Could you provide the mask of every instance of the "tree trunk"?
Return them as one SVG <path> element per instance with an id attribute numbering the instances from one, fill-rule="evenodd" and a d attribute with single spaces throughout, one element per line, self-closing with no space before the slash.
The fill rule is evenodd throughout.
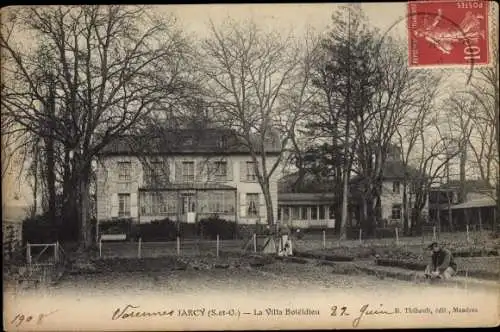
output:
<path id="1" fill-rule="evenodd" d="M 404 179 L 403 182 L 403 234 L 408 236 L 409 232 L 409 208 L 407 191 L 407 187 L 408 187 L 406 179 Z"/>
<path id="2" fill-rule="evenodd" d="M 274 225 L 274 218 L 273 207 L 272 198 L 270 192 L 270 186 L 268 181 L 265 181 L 263 186 L 262 186 L 264 198 L 265 200 L 267 219 L 267 224 L 270 226 Z"/>
<path id="3" fill-rule="evenodd" d="M 92 245 L 91 228 L 89 217 L 89 180 L 90 178 L 88 169 L 81 173 L 79 188 L 80 190 L 80 242 L 82 249 L 88 249 Z"/>
<path id="4" fill-rule="evenodd" d="M 57 226 L 56 218 L 57 214 L 56 213 L 57 206 L 56 202 L 55 171 L 54 142 L 52 138 L 48 138 L 45 143 L 46 147 L 46 161 L 47 179 L 48 201 L 48 213 L 49 219 L 52 225 Z"/>
<path id="5" fill-rule="evenodd" d="M 362 209 L 360 219 L 358 222 L 358 223 L 360 227 L 361 228 L 365 227 L 368 217 L 368 200 L 365 195 L 362 200 L 361 202 L 362 206 Z"/>
<path id="6" fill-rule="evenodd" d="M 79 241 L 79 235 L 80 218 L 78 212 L 78 193 L 77 191 L 79 187 L 78 178 L 71 173 L 75 166 L 74 162 L 69 157 L 69 150 L 65 152 L 64 163 L 63 187 L 62 202 L 62 208 L 61 218 L 58 218 L 61 235 L 64 240 Z"/>
<path id="7" fill-rule="evenodd" d="M 342 199 L 341 216 L 340 228 L 339 230 L 340 236 L 340 240 L 345 240 L 346 238 L 347 214 L 348 216 L 348 203 L 349 181 L 349 175 L 347 170 L 344 170 L 343 183 Z"/>
<path id="8" fill-rule="evenodd" d="M 57 216 L 56 209 L 57 209 L 56 198 L 55 155 L 55 150 L 54 152 L 55 145 L 53 136 L 55 112 L 55 99 L 53 83 L 51 83 L 47 106 L 49 115 L 49 121 L 45 124 L 48 135 L 45 139 L 46 159 L 46 169 L 48 197 L 48 216 L 51 224 L 55 227 L 57 227 L 56 216 Z"/>
<path id="9" fill-rule="evenodd" d="M 33 191 L 33 209 L 31 217 L 33 218 L 36 216 L 38 208 L 38 170 L 38 163 L 39 157 L 38 148 L 37 146 L 35 151 L 34 158 L 33 163 L 34 161 L 33 171 L 34 169 L 33 178 L 34 182 Z"/>

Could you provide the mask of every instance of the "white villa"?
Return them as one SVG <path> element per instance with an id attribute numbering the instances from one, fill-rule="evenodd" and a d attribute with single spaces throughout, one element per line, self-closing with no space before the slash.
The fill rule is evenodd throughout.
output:
<path id="1" fill-rule="evenodd" d="M 101 154 L 97 172 L 97 222 L 115 218 L 129 218 L 138 223 L 147 223 L 153 220 L 169 218 L 173 220 L 191 223 L 213 215 L 242 224 L 266 223 L 267 212 L 261 188 L 257 180 L 256 171 L 263 166 L 254 163 L 247 149 L 231 131 L 222 129 L 189 130 L 185 129 L 165 136 L 145 139 L 140 147 L 129 142 L 136 140 L 123 139 L 113 143 Z M 280 149 L 274 145 L 275 140 L 270 140 L 265 149 L 267 162 L 271 164 L 275 162 Z M 275 174 L 270 183 L 270 189 L 273 202 L 274 221 L 277 219 L 277 180 L 280 174 Z"/>

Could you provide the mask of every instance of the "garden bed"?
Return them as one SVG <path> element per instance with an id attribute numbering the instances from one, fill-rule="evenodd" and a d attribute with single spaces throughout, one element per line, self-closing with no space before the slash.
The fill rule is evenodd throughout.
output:
<path id="1" fill-rule="evenodd" d="M 455 258 L 458 268 L 457 275 L 474 277 L 483 279 L 500 280 L 500 260 L 496 257 L 484 257 L 464 258 L 458 257 Z M 417 271 L 423 271 L 428 263 L 428 261 L 421 259 L 409 258 L 405 259 L 399 258 L 378 258 L 375 263 L 379 266 L 394 267 Z"/>
<path id="2" fill-rule="evenodd" d="M 337 261 L 346 262 L 353 261 L 355 257 L 354 256 L 344 255 L 332 253 L 325 251 L 321 251 L 301 252 L 295 251 L 294 256 L 299 257 L 317 259 L 331 261 Z"/>

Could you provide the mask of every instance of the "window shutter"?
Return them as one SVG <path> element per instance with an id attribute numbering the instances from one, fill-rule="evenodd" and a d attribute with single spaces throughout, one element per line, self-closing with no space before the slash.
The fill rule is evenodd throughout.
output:
<path id="1" fill-rule="evenodd" d="M 162 183 L 164 183 L 165 184 L 170 182 L 170 165 L 168 160 L 164 160 L 162 163 L 162 174 L 160 174 L 160 175 L 162 179 Z"/>
<path id="2" fill-rule="evenodd" d="M 246 181 L 247 175 L 246 163 L 245 161 L 241 161 L 240 160 L 239 165 L 240 181 Z"/>
<path id="3" fill-rule="evenodd" d="M 226 160 L 227 164 L 227 181 L 233 181 L 233 164 L 232 160 Z"/>
<path id="4" fill-rule="evenodd" d="M 138 206 L 137 193 L 131 193 L 130 196 L 130 216 L 133 218 L 137 218 L 138 216 Z"/>
<path id="5" fill-rule="evenodd" d="M 182 162 L 180 161 L 175 161 L 175 176 L 176 182 L 182 182 L 183 177 L 182 172 Z"/>
<path id="6" fill-rule="evenodd" d="M 240 217 L 245 217 L 247 214 L 246 195 L 245 193 L 244 193 L 240 193 Z"/>
<path id="7" fill-rule="evenodd" d="M 118 211 L 119 205 L 118 198 L 118 194 L 115 193 L 111 195 L 111 217 L 118 217 Z"/>

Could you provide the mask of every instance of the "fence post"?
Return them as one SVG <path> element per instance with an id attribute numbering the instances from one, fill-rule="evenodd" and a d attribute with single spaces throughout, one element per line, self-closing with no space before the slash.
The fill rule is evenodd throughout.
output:
<path id="1" fill-rule="evenodd" d="M 470 243 L 469 232 L 469 226 L 467 223 L 466 228 L 466 237 L 467 243 Z"/>
<path id="2" fill-rule="evenodd" d="M 27 258 L 27 262 L 30 266 L 32 262 L 31 261 L 31 246 L 29 242 L 27 242 L 26 253 Z"/>
<path id="3" fill-rule="evenodd" d="M 326 233 L 324 229 L 322 233 L 323 245 L 323 249 L 326 249 Z"/>
<path id="4" fill-rule="evenodd" d="M 216 257 L 219 257 L 219 234 L 217 234 L 216 247 Z"/>
<path id="5" fill-rule="evenodd" d="M 359 241 L 361 245 L 362 243 L 362 230 L 360 227 L 359 232 Z"/>
<path id="6" fill-rule="evenodd" d="M 177 242 L 177 255 L 180 255 L 180 238 L 178 235 L 176 240 Z"/>
<path id="7" fill-rule="evenodd" d="M 253 243 L 254 251 L 256 254 L 257 250 L 257 246 L 256 233 L 254 233 L 253 236 Z"/>
<path id="8" fill-rule="evenodd" d="M 55 262 L 58 263 L 59 259 L 59 243 L 57 240 L 55 244 L 54 256 Z"/>
<path id="9" fill-rule="evenodd" d="M 395 228 L 396 241 L 396 245 L 399 245 L 399 240 L 398 227 Z"/>
<path id="10" fill-rule="evenodd" d="M 139 237 L 138 244 L 138 256 L 139 260 L 141 257 L 142 243 L 142 239 L 143 238 Z"/>
<path id="11" fill-rule="evenodd" d="M 99 256 L 101 259 L 102 255 L 102 238 L 99 238 Z"/>

